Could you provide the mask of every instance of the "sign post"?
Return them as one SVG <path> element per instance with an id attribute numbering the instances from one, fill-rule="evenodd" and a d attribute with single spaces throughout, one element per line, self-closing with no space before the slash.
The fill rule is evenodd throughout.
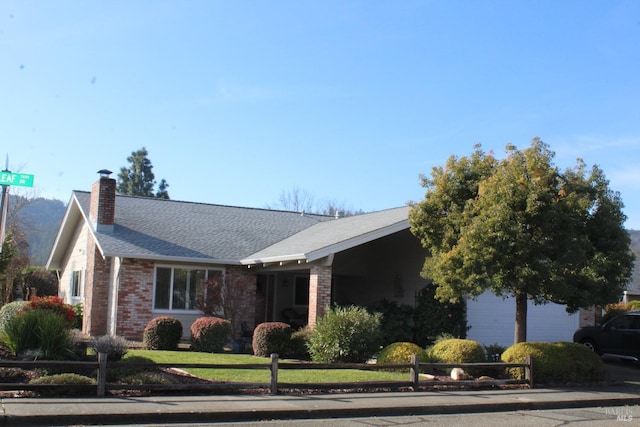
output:
<path id="1" fill-rule="evenodd" d="M 2 194 L 0 204 L 0 252 L 2 251 L 2 247 L 4 244 L 6 233 L 6 220 L 8 205 L 8 187 L 10 186 L 33 187 L 34 175 L 19 173 L 15 173 L 5 170 L 0 172 L 0 184 L 2 187 Z"/>

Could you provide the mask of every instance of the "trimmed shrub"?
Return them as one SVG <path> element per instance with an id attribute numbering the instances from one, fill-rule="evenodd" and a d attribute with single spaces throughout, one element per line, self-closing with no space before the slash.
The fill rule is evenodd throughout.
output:
<path id="1" fill-rule="evenodd" d="M 37 378 L 30 381 L 30 384 L 57 385 L 95 385 L 96 381 L 94 379 L 84 376 L 72 373 L 63 373 L 61 374 L 50 375 Z M 45 396 L 68 396 L 73 395 L 86 394 L 86 391 L 69 388 L 59 387 L 59 388 L 40 390 L 39 393 Z"/>
<path id="2" fill-rule="evenodd" d="M 427 351 L 431 362 L 438 363 L 481 363 L 485 362 L 485 353 L 481 344 L 475 341 L 464 339 L 453 338 L 449 339 L 444 339 L 437 342 Z M 463 369 L 471 375 L 477 376 L 480 372 L 478 369 L 470 368 Z"/>
<path id="3" fill-rule="evenodd" d="M 429 359 L 426 351 L 416 344 L 409 342 L 396 342 L 384 347 L 380 352 L 377 358 L 377 364 L 402 364 L 411 363 L 411 356 L 415 354 L 418 356 L 420 362 L 427 362 Z"/>
<path id="4" fill-rule="evenodd" d="M 253 333 L 252 346 L 253 352 L 255 356 L 263 357 L 267 357 L 274 353 L 276 353 L 283 357 L 288 356 L 291 352 L 291 338 L 293 331 L 290 325 L 282 322 L 267 322 L 257 325 Z"/>
<path id="5" fill-rule="evenodd" d="M 125 382 L 125 379 L 129 377 L 136 376 L 143 373 L 160 372 L 159 368 L 152 367 L 151 368 L 128 367 L 124 366 L 123 367 L 111 368 L 107 370 L 107 381 L 112 382 Z M 153 360 L 143 356 L 126 356 L 120 362 L 135 364 L 156 364 Z"/>
<path id="6" fill-rule="evenodd" d="M 27 290 L 30 288 L 35 288 L 38 296 L 42 297 L 51 296 L 58 296 L 58 280 L 54 271 L 41 267 L 28 266 L 24 268 L 21 273 L 22 290 L 23 295 L 27 295 Z"/>
<path id="7" fill-rule="evenodd" d="M 0 331 L 3 330 L 8 320 L 16 316 L 20 312 L 25 309 L 29 302 L 23 301 L 15 301 L 4 305 L 0 309 Z"/>
<path id="8" fill-rule="evenodd" d="M 108 361 L 119 361 L 128 352 L 128 341 L 123 337 L 118 336 L 104 335 L 106 336 L 96 337 L 92 343 L 91 347 L 96 354 L 105 353 Z"/>
<path id="9" fill-rule="evenodd" d="M 191 349 L 195 351 L 213 353 L 224 351 L 224 346 L 229 341 L 231 334 L 231 325 L 230 321 L 217 317 L 202 317 L 194 321 L 190 328 L 191 338 Z"/>
<path id="10" fill-rule="evenodd" d="M 525 363 L 527 354 L 532 356 L 534 371 L 534 383 L 539 384 L 561 384 L 569 382 L 585 382 L 589 383 L 603 380 L 605 375 L 604 364 L 599 356 L 581 344 L 573 343 L 521 342 L 510 347 L 502 354 L 501 361 L 508 363 Z M 524 368 L 510 368 L 506 370 L 510 377 L 516 379 L 525 379 Z"/>
<path id="11" fill-rule="evenodd" d="M 370 314 L 364 308 L 355 306 L 343 307 L 336 307 L 328 309 L 325 315 L 317 319 L 316 326 L 309 338 L 309 351 L 313 361 L 324 363 L 364 363 L 379 351 L 382 340 L 380 329 L 381 313 Z"/>
<path id="12" fill-rule="evenodd" d="M 152 350 L 176 350 L 182 336 L 183 327 L 180 321 L 174 318 L 167 316 L 162 316 L 151 320 L 146 326 L 143 332 L 143 342 L 146 348 Z"/>

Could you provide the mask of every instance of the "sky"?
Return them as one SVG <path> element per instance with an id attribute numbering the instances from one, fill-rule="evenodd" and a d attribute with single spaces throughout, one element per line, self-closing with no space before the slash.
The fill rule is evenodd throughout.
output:
<path id="1" fill-rule="evenodd" d="M 69 201 L 72 190 L 90 190 L 100 168 L 118 172 L 133 151 L 146 147 L 157 181 L 167 179 L 170 198 L 177 200 L 262 208 L 276 203 L 282 193 L 301 188 L 319 200 L 331 200 L 352 210 L 372 211 L 400 206 L 425 197 L 418 177 L 445 163 L 450 156 L 470 155 L 476 143 L 500 156 L 509 142 L 524 150 L 538 136 L 556 153 L 554 163 L 562 169 L 576 165 L 576 158 L 600 167 L 625 204 L 626 227 L 640 230 L 640 1 L 457 0 L 331 1 L 99 0 L 54 1 L 4 0 L 0 5 L 0 159 L 11 171 L 34 174 L 34 188 L 12 187 L 11 193 Z"/>

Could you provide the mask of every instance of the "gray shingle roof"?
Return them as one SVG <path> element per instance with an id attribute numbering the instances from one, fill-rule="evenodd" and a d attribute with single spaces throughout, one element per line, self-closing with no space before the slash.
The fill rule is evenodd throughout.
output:
<path id="1" fill-rule="evenodd" d="M 115 224 L 113 232 L 95 234 L 104 256 L 116 256 L 159 259 L 188 259 L 229 263 L 237 263 L 242 259 L 311 226 L 324 221 L 331 221 L 332 217 L 317 215 L 303 215 L 293 212 L 227 206 L 125 196 L 116 196 Z M 73 193 L 87 218 L 89 210 L 90 193 L 77 191 Z"/>

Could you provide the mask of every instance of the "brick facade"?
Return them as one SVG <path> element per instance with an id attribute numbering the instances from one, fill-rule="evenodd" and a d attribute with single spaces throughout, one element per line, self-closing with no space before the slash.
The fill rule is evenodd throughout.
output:
<path id="1" fill-rule="evenodd" d="M 83 319 L 83 332 L 94 336 L 105 335 L 107 331 L 108 299 L 109 295 L 110 260 L 103 258 L 97 247 L 93 238 L 89 237 L 88 241 L 87 256 L 87 266 L 85 278 L 85 303 Z"/>
<path id="2" fill-rule="evenodd" d="M 132 340 L 141 340 L 144 328 L 152 318 L 153 291 L 154 287 L 154 262 L 150 260 L 125 259 L 120 269 L 119 286 L 117 299 L 118 301 L 116 327 L 116 335 L 123 336 Z"/>
<path id="3" fill-rule="evenodd" d="M 231 287 L 230 292 L 234 300 L 233 309 L 235 316 L 233 327 L 234 333 L 237 337 L 242 331 L 243 324 L 253 332 L 254 327 L 256 307 L 256 286 L 257 278 L 255 272 L 249 269 L 245 266 L 227 266 L 225 272 L 225 285 Z"/>
<path id="4" fill-rule="evenodd" d="M 310 270 L 309 285 L 309 301 L 308 324 L 309 328 L 313 329 L 316 323 L 316 319 L 323 316 L 331 303 L 331 291 L 332 269 L 330 266 L 312 266 Z"/>
<path id="5" fill-rule="evenodd" d="M 116 180 L 106 177 L 102 177 L 93 184 L 91 193 L 90 208 L 90 217 L 94 223 L 94 224 L 106 226 L 113 226 L 115 218 L 115 207 L 116 185 Z"/>

